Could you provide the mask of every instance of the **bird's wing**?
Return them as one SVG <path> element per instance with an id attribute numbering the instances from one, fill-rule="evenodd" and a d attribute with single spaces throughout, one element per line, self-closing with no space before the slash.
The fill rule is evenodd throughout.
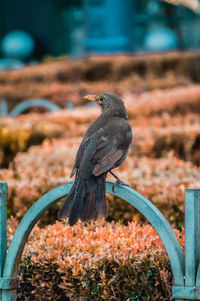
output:
<path id="1" fill-rule="evenodd" d="M 129 127 L 127 127 L 126 122 L 120 119 L 110 119 L 100 125 L 102 126 L 88 135 L 84 136 L 83 140 L 78 151 L 75 164 L 75 171 L 78 169 L 83 177 L 91 173 L 95 176 L 98 176 L 105 173 L 119 165 L 117 161 L 122 162 L 126 154 L 131 140 L 130 131 Z"/>
<path id="2" fill-rule="evenodd" d="M 94 134 L 93 132 L 90 136 L 85 135 L 81 143 L 77 152 L 76 158 L 75 161 L 70 177 L 72 177 L 75 173 L 78 168 L 79 168 L 84 152 L 91 140 L 92 139 L 96 136 L 101 135 L 102 131 L 102 129 L 97 130 Z"/>
<path id="3" fill-rule="evenodd" d="M 113 149 L 111 148 L 105 155 L 98 160 L 92 172 L 94 174 L 92 175 L 98 176 L 105 173 L 111 169 L 112 169 L 116 162 L 122 158 L 123 154 L 123 150 L 114 148 Z"/>
<path id="4" fill-rule="evenodd" d="M 94 163 L 94 167 L 92 171 L 92 175 L 98 176 L 107 172 L 113 168 L 115 168 L 121 160 L 123 161 L 127 152 L 128 147 L 130 143 L 129 140 L 129 132 L 126 127 L 126 122 L 120 125 L 120 121 L 115 121 L 111 120 L 104 128 L 103 132 L 97 136 L 96 144 L 94 153 L 91 157 L 92 162 Z"/>
<path id="5" fill-rule="evenodd" d="M 98 176 L 105 173 L 110 170 L 123 155 L 123 150 L 118 148 L 119 139 L 118 134 L 112 135 L 107 134 L 109 133 L 104 132 L 104 134 L 100 136 L 98 140 L 96 145 L 95 150 L 91 158 L 91 159 L 94 164 L 93 172 L 92 170 L 93 175 Z"/>
<path id="6" fill-rule="evenodd" d="M 81 145 L 80 145 L 78 150 L 77 153 L 74 165 L 72 171 L 70 175 L 70 179 L 73 176 L 79 167 L 81 159 L 83 155 L 85 148 L 89 141 L 89 139 L 85 140 L 87 141 L 82 141 Z"/>

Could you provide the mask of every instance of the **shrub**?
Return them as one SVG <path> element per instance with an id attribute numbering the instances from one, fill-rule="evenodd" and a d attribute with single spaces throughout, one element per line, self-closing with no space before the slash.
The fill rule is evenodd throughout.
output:
<path id="1" fill-rule="evenodd" d="M 9 186 L 9 193 L 8 204 L 9 214 L 13 214 L 20 219 L 34 202 L 45 193 L 51 189 L 59 185 L 70 181 L 69 177 L 73 164 L 76 151 L 80 142 L 80 138 L 46 141 L 40 146 L 33 146 L 25 153 L 18 154 L 15 159 L 13 168 L 8 170 L 0 170 L 0 180 L 7 181 Z M 146 197 L 151 200 L 176 227 L 182 227 L 184 219 L 184 189 L 191 187 L 198 187 L 200 180 L 199 168 L 195 167 L 191 162 L 185 162 L 175 157 L 173 153 L 169 153 L 167 157 L 155 159 L 144 157 L 134 157 L 131 149 L 130 154 L 123 164 L 116 171 L 120 178 Z M 108 195 L 109 203 L 109 215 L 108 220 L 123 220 L 124 224 L 133 220 L 140 221 L 145 219 L 133 209 L 134 208 L 123 201 Z M 57 203 L 52 209 L 43 216 L 42 221 L 44 223 L 54 222 L 59 209 L 60 203 Z M 109 174 L 108 178 L 114 180 Z"/>
<path id="2" fill-rule="evenodd" d="M 49 122 L 42 122 L 38 125 L 28 120 L 22 124 L 18 120 L 9 118 L 1 121 L 0 126 L 0 166 L 4 167 L 8 167 L 9 164 L 13 159 L 18 152 L 26 151 L 31 145 L 35 145 L 40 144 L 47 138 L 57 137 L 61 135 L 61 126 L 56 125 L 52 126 Z"/>
<path id="3" fill-rule="evenodd" d="M 79 223 L 73 227 L 57 222 L 53 225 L 41 229 L 36 225 L 25 248 L 20 269 L 20 275 L 21 283 L 18 292 L 18 300 L 62 300 L 170 300 L 171 296 L 172 278 L 172 274 L 167 255 L 164 247 L 154 229 L 150 225 L 142 226 L 132 222 L 125 226 L 119 223 L 107 223 L 101 220 L 87 225 Z M 184 232 L 179 232 L 174 230 L 181 244 L 184 245 Z"/>
<path id="4" fill-rule="evenodd" d="M 134 119 L 129 118 L 133 128 L 134 137 L 132 145 L 132 156 L 164 157 L 169 151 L 173 150 L 178 157 L 184 160 L 191 161 L 196 165 L 200 165 L 199 156 L 200 135 L 199 116 L 196 114 L 187 114 L 184 118 L 180 115 L 172 117 L 167 114 L 160 116 L 139 116 Z M 0 124 L 0 145 L 1 153 L 0 157 L 1 165 L 6 167 L 13 159 L 17 152 L 26 150 L 32 145 L 42 143 L 44 139 L 49 139 L 53 137 L 74 137 L 74 141 L 78 138 L 82 138 L 87 128 L 93 119 L 98 116 L 98 109 L 80 108 L 79 110 L 58 112 L 57 114 L 44 114 L 42 121 L 39 114 L 32 114 L 28 117 L 24 116 L 17 118 L 17 120 L 9 119 L 10 125 L 8 122 Z"/>
<path id="5" fill-rule="evenodd" d="M 28 67 L 18 71 L 5 71 L 0 73 L 0 99 L 7 99 L 10 109 L 23 100 L 31 97 L 42 97 L 47 98 L 64 108 L 68 100 L 76 104 L 81 102 L 81 96 L 90 93 L 106 91 L 114 91 L 123 94 L 130 92 L 139 93 L 155 89 L 163 89 L 189 85 L 192 81 L 194 83 L 199 82 L 199 54 L 195 53 L 189 53 L 175 52 L 177 53 L 159 54 L 151 54 L 140 56 L 123 56 L 91 57 L 78 60 L 71 60 L 64 58 L 61 60 L 50 61 L 37 65 Z"/>
<path id="6" fill-rule="evenodd" d="M 189 114 L 184 117 L 180 116 L 171 117 L 167 114 L 164 114 L 159 117 L 154 117 L 148 118 L 142 117 L 138 120 L 132 121 L 134 137 L 133 141 L 132 156 L 136 155 L 140 157 L 145 156 L 156 158 L 164 157 L 169 153 L 167 152 L 173 151 L 175 155 L 185 161 L 190 161 L 199 167 L 200 163 L 199 157 L 200 153 L 200 127 L 198 117 L 196 114 Z"/>
<path id="7" fill-rule="evenodd" d="M 178 88 L 164 91 L 159 90 L 141 94 L 140 96 L 132 95 L 125 95 L 126 105 L 128 110 L 129 118 L 133 128 L 134 137 L 133 142 L 133 155 L 153 157 L 159 157 L 164 156 L 172 149 L 180 159 L 192 161 L 196 165 L 200 165 L 199 156 L 200 137 L 199 135 L 200 129 L 198 112 L 200 104 L 200 88 L 194 86 L 187 88 Z M 28 145 L 39 143 L 46 137 L 51 136 L 56 136 L 54 132 L 52 134 L 46 133 L 45 124 L 51 133 L 55 127 L 61 136 L 74 137 L 82 137 L 90 123 L 100 114 L 97 107 L 90 108 L 86 107 L 80 107 L 74 110 L 67 110 L 51 114 L 44 114 L 41 121 L 41 114 L 33 114 L 26 116 L 21 116 L 17 118 L 17 131 L 22 132 L 27 128 L 27 124 L 31 123 L 33 128 Z M 7 133 L 11 132 L 10 128 L 7 124 L 6 129 Z M 13 124 L 15 119 L 11 119 Z M 192 114 L 190 111 L 196 111 Z M 22 149 L 18 147 L 19 151 Z"/>

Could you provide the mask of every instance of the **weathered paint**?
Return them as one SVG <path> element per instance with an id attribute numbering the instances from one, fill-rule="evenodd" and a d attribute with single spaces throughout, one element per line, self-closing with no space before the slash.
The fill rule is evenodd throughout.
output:
<path id="1" fill-rule="evenodd" d="M 175 286 L 177 287 L 173 287 L 173 296 L 177 298 L 179 298 L 179 300 L 200 300 L 200 289 L 199 289 L 195 287 L 183 287 Z"/>
<path id="2" fill-rule="evenodd" d="M 5 278 L 0 278 L 0 288 L 2 291 L 2 289 L 6 290 L 13 289 L 17 289 L 19 286 L 19 278 L 18 276 L 16 277 L 7 278 L 3 277 Z"/>

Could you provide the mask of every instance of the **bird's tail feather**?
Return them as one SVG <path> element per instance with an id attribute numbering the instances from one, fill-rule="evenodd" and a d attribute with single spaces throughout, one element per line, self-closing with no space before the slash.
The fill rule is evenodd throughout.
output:
<path id="1" fill-rule="evenodd" d="M 76 181 L 75 181 L 72 187 L 70 192 L 64 202 L 62 206 L 60 211 L 59 212 L 58 216 L 61 220 L 62 219 L 66 217 L 69 216 L 73 202 L 74 197 L 75 193 L 76 185 Z"/>
<path id="2" fill-rule="evenodd" d="M 85 179 L 81 179 L 77 177 L 68 196 L 63 205 L 59 213 L 59 218 L 64 218 L 69 216 L 69 224 L 72 226 L 77 222 L 79 218 L 84 221 L 96 220 L 98 216 L 105 217 L 107 216 L 107 208 L 105 192 L 105 174 L 97 178 L 95 177 L 92 178 L 91 181 L 87 181 Z"/>
<path id="3" fill-rule="evenodd" d="M 85 221 L 96 220 L 98 216 L 96 208 L 96 204 L 95 199 L 92 198 L 92 194 L 87 194 L 86 198 L 85 199 L 86 202 L 85 203 L 84 208 L 82 212 L 82 215 L 80 217 L 81 220 L 85 222 Z"/>
<path id="4" fill-rule="evenodd" d="M 108 213 L 106 198 L 105 189 L 106 191 L 106 184 L 105 180 L 106 176 L 105 175 L 100 177 L 99 177 L 97 182 L 96 201 L 97 199 L 96 206 L 97 212 L 99 216 L 103 217 L 107 217 Z"/>

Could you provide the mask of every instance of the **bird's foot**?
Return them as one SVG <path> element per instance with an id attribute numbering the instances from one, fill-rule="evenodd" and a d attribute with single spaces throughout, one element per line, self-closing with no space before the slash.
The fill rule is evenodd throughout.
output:
<path id="1" fill-rule="evenodd" d="M 116 180 L 117 181 L 113 184 L 112 189 L 112 190 L 115 194 L 115 188 L 117 184 L 120 184 L 124 186 L 130 186 L 121 180 L 110 170 L 110 172 L 109 170 L 110 174 L 112 174 Z"/>
<path id="2" fill-rule="evenodd" d="M 117 179 L 115 183 L 114 183 L 112 187 L 112 190 L 115 194 L 115 188 L 117 184 L 120 184 L 124 186 L 128 186 L 129 188 L 129 185 L 128 184 L 124 182 L 119 179 Z"/>

